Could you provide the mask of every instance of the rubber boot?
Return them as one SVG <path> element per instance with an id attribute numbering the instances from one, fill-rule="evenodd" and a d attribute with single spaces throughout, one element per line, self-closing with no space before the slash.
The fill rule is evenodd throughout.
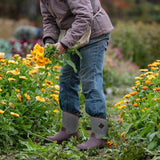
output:
<path id="1" fill-rule="evenodd" d="M 91 123 L 92 131 L 90 139 L 85 142 L 85 143 L 77 145 L 77 148 L 81 149 L 79 150 L 84 150 L 96 148 L 103 148 L 106 143 L 107 143 L 105 139 L 103 139 L 106 135 L 108 131 L 108 120 L 106 119 L 95 117 L 91 117 Z"/>
<path id="2" fill-rule="evenodd" d="M 57 141 L 58 144 L 62 143 L 63 141 L 67 141 L 71 136 L 72 138 L 72 136 L 77 138 L 77 140 L 79 139 L 77 129 L 78 131 L 78 126 L 79 118 L 78 116 L 68 112 L 64 112 L 63 110 L 62 115 L 62 130 L 60 132 L 53 136 L 47 136 L 46 138 L 52 141 Z"/>

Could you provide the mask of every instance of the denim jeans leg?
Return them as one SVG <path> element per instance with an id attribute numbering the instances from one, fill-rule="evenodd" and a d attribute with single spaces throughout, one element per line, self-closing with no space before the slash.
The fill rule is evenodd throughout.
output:
<path id="1" fill-rule="evenodd" d="M 75 73 L 72 67 L 67 64 L 61 68 L 61 74 L 59 79 L 60 89 L 59 100 L 61 109 L 64 111 L 66 111 L 75 114 L 79 116 L 81 115 L 81 112 L 79 110 L 80 102 L 78 93 L 79 89 L 80 80 L 79 71 L 80 67 L 79 66 L 80 61 L 78 56 L 76 55 L 71 55 L 71 59 L 75 64 L 77 69 L 77 73 Z"/>
<path id="2" fill-rule="evenodd" d="M 84 94 L 86 99 L 85 104 L 85 109 L 87 113 L 91 116 L 99 117 L 102 118 L 106 118 L 106 109 L 105 96 L 103 90 L 103 70 L 105 51 L 106 51 L 109 39 L 109 35 L 104 35 L 100 37 L 92 40 L 90 40 L 89 44 L 82 48 L 80 51 L 82 55 L 82 59 L 80 61 L 80 76 L 82 85 L 82 89 L 83 93 Z"/>

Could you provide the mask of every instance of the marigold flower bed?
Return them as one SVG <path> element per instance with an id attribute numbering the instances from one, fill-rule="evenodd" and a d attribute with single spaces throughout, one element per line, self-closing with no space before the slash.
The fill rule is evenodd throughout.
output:
<path id="1" fill-rule="evenodd" d="M 38 45 L 31 52 L 34 56 L 29 54 L 23 59 L 19 55 L 15 55 L 10 59 L 3 59 L 4 53 L 0 53 L 0 124 L 1 128 L 0 132 L 0 151 L 5 152 L 10 149 L 15 148 L 22 147 L 21 141 L 27 138 L 33 137 L 31 133 L 44 135 L 51 134 L 48 128 L 56 129 L 56 124 L 52 122 L 60 120 L 61 116 L 56 116 L 56 114 L 59 114 L 58 103 L 58 99 L 59 87 L 58 82 L 60 71 L 60 67 L 61 63 L 58 60 L 51 64 L 49 59 L 43 57 L 43 48 Z M 34 54 L 38 52 L 37 56 Z M 35 62 L 36 59 L 37 65 Z"/>
<path id="2" fill-rule="evenodd" d="M 116 107 L 121 110 L 120 116 L 122 119 L 122 124 L 125 130 L 125 132 L 121 133 L 124 135 L 126 140 L 133 139 L 138 139 L 140 143 L 141 142 L 143 141 L 148 149 L 152 151 L 160 150 L 160 113 L 160 60 L 157 60 L 157 61 L 153 63 L 148 65 L 149 69 L 140 69 L 141 75 L 140 73 L 139 77 L 135 77 L 136 80 L 135 85 L 133 88 L 133 92 L 129 93 L 130 94 L 125 95 L 121 101 L 115 104 L 115 108 Z"/>

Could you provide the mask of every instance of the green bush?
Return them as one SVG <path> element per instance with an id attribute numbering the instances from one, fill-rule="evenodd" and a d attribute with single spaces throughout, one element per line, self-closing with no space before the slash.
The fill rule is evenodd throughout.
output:
<path id="1" fill-rule="evenodd" d="M 104 69 L 103 74 L 104 79 L 103 83 L 104 89 L 111 87 L 131 86 L 132 85 L 134 81 L 134 77 L 135 77 L 138 70 L 139 69 L 137 65 L 134 63 L 130 61 L 125 59 L 119 48 L 112 48 L 112 47 L 110 44 L 108 47 L 108 50 L 105 57 Z"/>
<path id="2" fill-rule="evenodd" d="M 145 24 L 140 22 L 138 23 L 119 23 L 115 26 L 115 30 L 112 33 L 112 37 L 113 43 L 112 43 L 115 48 L 119 47 L 125 58 L 131 61 L 136 63 L 140 68 L 146 68 L 147 64 L 148 64 L 154 61 L 159 58 L 160 44 L 159 46 L 160 38 L 160 28 L 158 24 Z"/>

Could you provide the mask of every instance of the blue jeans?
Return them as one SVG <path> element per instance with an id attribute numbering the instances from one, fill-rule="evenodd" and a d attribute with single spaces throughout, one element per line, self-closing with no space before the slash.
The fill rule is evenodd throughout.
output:
<path id="1" fill-rule="evenodd" d="M 82 56 L 82 60 L 76 55 L 71 55 L 71 59 L 75 64 L 77 69 L 77 73 L 74 72 L 72 67 L 68 65 L 66 65 L 61 68 L 61 72 L 62 74 L 59 79 L 60 83 L 60 91 L 59 98 L 60 106 L 63 111 L 65 111 L 81 116 L 79 94 L 78 94 L 80 82 L 81 82 L 82 87 L 82 91 L 85 97 L 85 109 L 87 113 L 91 116 L 99 117 L 102 118 L 106 118 L 106 109 L 105 96 L 103 90 L 103 68 L 105 52 L 106 51 L 110 36 L 110 34 L 106 34 L 97 38 L 91 39 L 90 42 L 79 50 Z"/>

